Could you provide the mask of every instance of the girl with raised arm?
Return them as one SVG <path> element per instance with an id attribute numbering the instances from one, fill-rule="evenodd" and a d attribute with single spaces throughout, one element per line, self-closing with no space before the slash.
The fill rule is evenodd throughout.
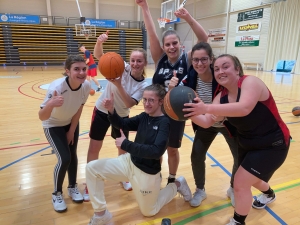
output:
<path id="1" fill-rule="evenodd" d="M 150 43 L 150 51 L 156 67 L 152 82 L 155 84 L 157 83 L 163 85 L 167 91 L 170 80 L 173 76 L 173 72 L 175 71 L 180 82 L 187 74 L 188 69 L 191 64 L 191 51 L 185 53 L 181 51 L 180 36 L 173 30 L 168 30 L 163 33 L 162 40 L 162 45 L 160 44 L 149 8 L 148 4 L 146 0 L 136 0 L 136 3 L 141 7 L 146 28 Z M 170 117 L 170 132 L 169 143 L 167 149 L 168 156 L 169 174 L 168 183 L 175 180 L 180 158 L 178 149 L 181 145 L 184 130 L 185 122 L 172 120 Z M 198 40 L 197 42 L 203 41 L 207 41 L 208 36 L 203 28 L 189 13 L 185 8 L 181 8 L 174 12 L 175 16 L 185 20 L 189 25 L 195 34 Z"/>

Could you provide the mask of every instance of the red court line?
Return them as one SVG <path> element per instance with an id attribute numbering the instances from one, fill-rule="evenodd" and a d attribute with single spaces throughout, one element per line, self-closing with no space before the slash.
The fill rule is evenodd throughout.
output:
<path id="1" fill-rule="evenodd" d="M 35 92 L 39 94 L 44 96 L 46 94 L 42 93 L 41 93 L 35 90 L 35 85 L 40 84 L 38 83 L 42 83 L 40 81 L 38 82 L 34 84 L 33 84 L 31 89 Z M 40 88 L 39 87 L 39 89 L 40 89 Z"/>
<path id="2" fill-rule="evenodd" d="M 36 146 L 41 145 L 50 144 L 47 142 L 42 142 L 44 143 L 30 144 L 16 146 L 6 147 L 0 148 L 0 152 L 2 150 L 6 150 L 19 148 L 24 147 Z M 84 137 L 86 138 L 79 138 L 79 140 L 89 139 L 89 137 Z M 191 124 L 186 124 L 186 126 L 191 126 Z M 110 134 L 106 134 L 105 136 L 111 136 Z M 137 132 L 129 132 L 130 134 L 135 133 Z"/>
<path id="3" fill-rule="evenodd" d="M 31 81 L 26 83 L 25 83 L 19 86 L 18 89 L 19 93 L 21 93 L 22 95 L 35 99 L 42 100 L 44 99 L 34 97 L 26 94 L 25 93 L 21 91 L 21 88 L 25 85 L 36 81 Z"/>
<path id="4" fill-rule="evenodd" d="M 49 144 L 48 142 L 42 142 L 44 143 L 30 144 L 16 146 L 6 147 L 0 148 L 0 152 L 2 150 L 14 149 L 17 148 L 26 147 L 35 146 Z M 84 137 L 86 138 L 79 138 L 79 140 L 89 139 L 89 137 Z M 110 134 L 106 134 L 105 136 L 111 136 Z M 131 133 L 137 133 L 135 132 L 128 132 Z"/>

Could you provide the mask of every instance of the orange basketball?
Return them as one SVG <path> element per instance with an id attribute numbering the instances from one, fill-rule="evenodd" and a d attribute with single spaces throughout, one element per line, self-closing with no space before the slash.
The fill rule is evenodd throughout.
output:
<path id="1" fill-rule="evenodd" d="M 122 74 L 125 68 L 124 61 L 122 57 L 118 54 L 114 52 L 108 52 L 104 54 L 103 54 L 100 59 L 98 65 L 99 70 L 104 77 L 108 79 L 114 79 L 120 77 L 121 77 Z"/>
<path id="2" fill-rule="evenodd" d="M 297 106 L 292 109 L 292 114 L 295 116 L 300 116 L 300 106 Z"/>
<path id="3" fill-rule="evenodd" d="M 95 93 L 95 90 L 93 89 L 90 90 L 90 94 L 92 97 Z"/>

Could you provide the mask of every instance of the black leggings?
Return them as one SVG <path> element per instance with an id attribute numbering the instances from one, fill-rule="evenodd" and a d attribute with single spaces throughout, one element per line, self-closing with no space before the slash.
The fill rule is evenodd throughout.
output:
<path id="1" fill-rule="evenodd" d="M 54 168 L 54 192 L 62 192 L 62 187 L 66 172 L 67 170 L 68 172 L 69 185 L 76 185 L 77 173 L 78 162 L 77 155 L 77 148 L 79 133 L 79 124 L 76 128 L 74 135 L 74 140 L 73 144 L 68 145 L 67 140 L 66 132 L 67 133 L 71 125 L 66 126 L 60 127 L 44 128 L 44 131 L 46 138 L 56 154 L 58 161 Z"/>
<path id="2" fill-rule="evenodd" d="M 203 189 L 205 185 L 205 166 L 206 154 L 211 144 L 219 132 L 223 135 L 231 151 L 232 156 L 233 160 L 232 174 L 230 182 L 232 187 L 233 187 L 234 176 L 238 168 L 238 144 L 237 137 L 230 137 L 229 133 L 225 127 L 214 127 L 204 128 L 197 126 L 197 130 L 195 134 L 192 150 L 191 156 L 192 168 L 195 181 L 196 187 L 200 189 Z M 228 154 L 225 151 L 224 154 Z"/>

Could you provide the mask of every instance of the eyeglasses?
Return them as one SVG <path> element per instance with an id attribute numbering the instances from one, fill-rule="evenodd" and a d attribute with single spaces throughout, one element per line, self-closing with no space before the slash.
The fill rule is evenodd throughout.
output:
<path id="1" fill-rule="evenodd" d="M 198 64 L 199 62 L 200 60 L 202 64 L 206 64 L 207 63 L 209 58 L 208 57 L 204 57 L 202 58 L 193 58 L 191 59 L 193 64 Z"/>
<path id="2" fill-rule="evenodd" d="M 145 105 L 148 101 L 148 104 L 153 104 L 156 100 L 151 98 L 147 99 L 148 98 L 143 98 L 142 101 Z M 159 98 L 159 100 L 160 100 L 160 99 Z"/>

